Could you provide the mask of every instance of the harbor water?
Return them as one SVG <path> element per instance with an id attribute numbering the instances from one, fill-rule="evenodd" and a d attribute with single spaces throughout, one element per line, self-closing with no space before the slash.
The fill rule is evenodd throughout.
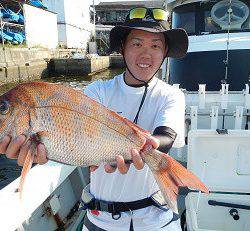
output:
<path id="1" fill-rule="evenodd" d="M 90 83 L 99 79 L 106 80 L 111 78 L 123 72 L 123 69 L 108 69 L 104 71 L 93 75 L 79 76 L 63 76 L 51 77 L 46 79 L 38 80 L 39 81 L 55 82 L 59 83 L 68 84 L 73 87 L 80 88 L 84 88 Z M 6 156 L 0 154 L 0 190 L 17 178 L 20 176 L 21 171 L 21 167 L 17 165 L 17 161 L 15 160 L 10 159 L 6 158 Z M 8 83 L 10 84 L 2 85 L 0 87 L 0 93 L 1 95 L 9 90 L 19 83 Z"/>

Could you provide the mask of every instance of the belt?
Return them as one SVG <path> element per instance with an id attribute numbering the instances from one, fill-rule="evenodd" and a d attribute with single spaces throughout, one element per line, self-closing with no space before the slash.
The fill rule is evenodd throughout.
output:
<path id="1" fill-rule="evenodd" d="M 88 185 L 84 188 L 83 193 L 81 199 L 81 205 L 82 205 L 81 209 L 85 209 L 103 211 L 111 213 L 113 219 L 119 219 L 121 215 L 121 212 L 125 212 L 130 211 L 141 209 L 150 206 L 155 206 L 165 211 L 169 209 L 164 207 L 164 199 L 160 191 L 158 191 L 151 195 L 150 197 L 139 200 L 126 202 L 112 202 L 101 200 L 96 199 L 89 191 L 89 185 Z"/>
<path id="2" fill-rule="evenodd" d="M 151 199 L 153 198 L 146 198 L 144 199 L 135 201 L 125 202 L 109 202 L 101 200 L 95 199 L 94 199 L 89 203 L 84 205 L 88 208 L 88 209 L 93 210 L 103 211 L 108 212 L 112 214 L 113 219 L 119 219 L 120 217 L 120 213 L 123 212 L 136 210 L 144 208 L 150 206 L 154 205 L 155 206 L 159 206 Z"/>

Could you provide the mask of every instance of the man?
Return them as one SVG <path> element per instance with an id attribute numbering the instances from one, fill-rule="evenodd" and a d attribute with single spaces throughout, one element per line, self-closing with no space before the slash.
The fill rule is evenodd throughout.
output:
<path id="1" fill-rule="evenodd" d="M 86 87 L 85 94 L 130 120 L 152 133 L 146 142 L 161 151 L 168 152 L 172 146 L 181 147 L 184 143 L 184 96 L 182 92 L 156 78 L 155 75 L 161 66 L 165 57 L 183 57 L 186 53 L 188 45 L 188 39 L 185 31 L 181 29 L 168 30 L 167 13 L 161 9 L 135 8 L 130 11 L 123 25 L 114 27 L 111 31 L 110 38 L 111 50 L 120 51 L 124 58 L 126 70 L 123 74 L 119 75 L 108 81 L 98 81 Z M 116 156 L 116 165 L 105 164 L 98 167 L 92 166 L 91 180 L 89 192 L 83 193 L 95 198 L 89 203 L 83 199 L 88 210 L 83 230 L 144 230 L 172 230 L 181 230 L 179 220 L 175 219 L 172 211 L 163 206 L 159 206 L 152 198 L 159 189 L 151 172 L 142 159 L 143 151 L 131 150 L 132 164 L 126 163 L 122 156 Z M 9 137 L 5 137 L 0 143 L 0 152 L 11 158 L 18 158 L 18 163 L 22 166 L 28 146 L 23 144 L 25 137 L 21 136 L 11 142 Z M 37 163 L 43 163 L 47 162 L 45 148 L 41 143 L 38 147 Z"/>
<path id="2" fill-rule="evenodd" d="M 98 81 L 88 86 L 85 93 L 92 98 L 125 117 L 136 123 L 143 128 L 151 132 L 153 135 L 147 142 L 162 151 L 168 152 L 174 143 L 175 148 L 184 145 L 184 96 L 180 91 L 166 84 L 154 77 L 166 56 L 175 57 L 183 57 L 187 51 L 188 39 L 185 31 L 180 29 L 172 30 L 168 30 L 167 13 L 161 9 L 134 8 L 130 11 L 123 25 L 114 27 L 111 31 L 110 36 L 111 51 L 118 51 L 123 55 L 126 66 L 126 70 L 123 74 L 116 76 L 111 80 L 107 81 Z M 119 202 L 130 202 L 141 206 L 124 212 L 118 213 L 119 217 L 114 216 L 105 209 L 88 210 L 85 226 L 83 230 L 150 230 L 180 230 L 179 221 L 171 221 L 173 217 L 172 211 L 161 210 L 155 206 L 144 204 L 144 199 L 149 197 L 159 190 L 154 178 L 148 167 L 144 165 L 140 154 L 132 150 L 132 154 L 133 165 L 126 164 L 121 156 L 117 156 L 117 167 L 119 171 L 107 164 L 96 169 L 91 175 L 90 193 L 98 200 L 105 204 L 105 202 L 116 202 L 111 205 L 118 207 L 120 206 Z"/>

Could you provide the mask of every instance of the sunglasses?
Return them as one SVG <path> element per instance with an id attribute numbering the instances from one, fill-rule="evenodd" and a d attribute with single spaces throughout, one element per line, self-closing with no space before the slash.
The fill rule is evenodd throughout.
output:
<path id="1" fill-rule="evenodd" d="M 128 15 L 129 19 L 142 19 L 147 17 L 145 16 L 149 16 L 153 18 L 154 20 L 161 21 L 161 20 L 166 21 L 168 20 L 169 13 L 166 11 L 160 8 L 152 8 L 138 7 L 130 10 Z"/>

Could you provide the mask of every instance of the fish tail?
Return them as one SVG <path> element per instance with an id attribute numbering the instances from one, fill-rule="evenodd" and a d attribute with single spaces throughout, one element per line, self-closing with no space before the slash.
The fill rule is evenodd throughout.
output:
<path id="1" fill-rule="evenodd" d="M 34 154 L 33 154 L 31 149 L 29 149 L 27 154 L 25 160 L 22 170 L 20 179 L 19 190 L 18 188 L 19 194 L 19 198 L 22 199 L 22 194 L 24 182 L 27 174 L 31 168 L 32 165 L 34 161 Z"/>
<path id="2" fill-rule="evenodd" d="M 206 193 L 209 193 L 209 191 L 206 187 L 200 180 L 200 179 L 191 172 L 184 167 L 178 162 L 167 154 L 161 152 L 157 150 L 152 149 L 151 154 L 149 155 L 145 155 L 145 161 L 148 165 L 152 171 L 159 187 L 164 197 L 167 206 L 175 212 L 178 213 L 177 208 L 177 199 L 179 187 L 188 187 L 199 190 Z"/>

